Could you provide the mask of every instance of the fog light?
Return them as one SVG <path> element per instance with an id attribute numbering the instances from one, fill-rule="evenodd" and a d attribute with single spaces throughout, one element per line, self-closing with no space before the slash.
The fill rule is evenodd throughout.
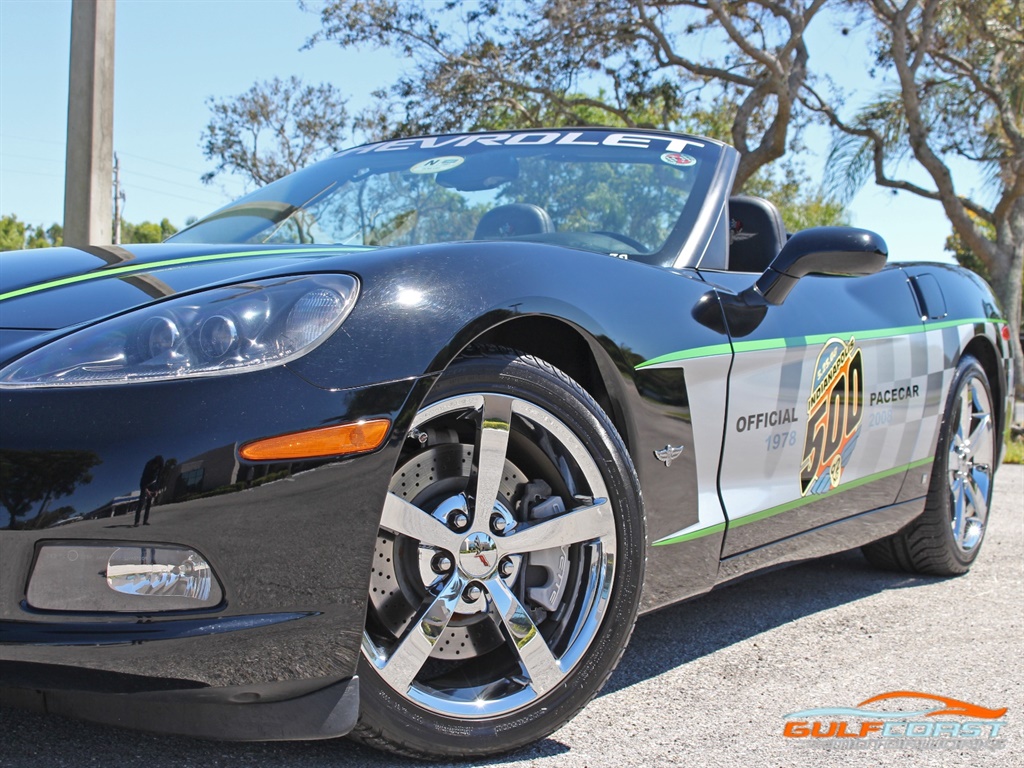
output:
<path id="1" fill-rule="evenodd" d="M 212 573 L 209 564 L 193 550 L 160 548 L 131 547 L 116 549 L 109 559 L 106 570 L 107 586 L 118 592 L 134 595 L 156 597 L 186 597 L 202 601 L 208 599 L 211 591 Z"/>
<path id="2" fill-rule="evenodd" d="M 194 610 L 215 607 L 223 601 L 223 591 L 209 562 L 199 553 L 189 548 L 163 544 L 117 542 L 105 543 L 67 541 L 45 543 L 39 547 L 26 592 L 26 603 L 39 610 L 150 613 L 164 611 Z"/>

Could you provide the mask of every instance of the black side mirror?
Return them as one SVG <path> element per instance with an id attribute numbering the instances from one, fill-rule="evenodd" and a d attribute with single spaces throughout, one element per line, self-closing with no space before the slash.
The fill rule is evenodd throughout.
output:
<path id="1" fill-rule="evenodd" d="M 881 236 L 868 230 L 849 227 L 816 227 L 798 232 L 791 236 L 777 256 L 755 283 L 754 289 L 768 304 L 781 305 L 799 279 L 809 274 L 848 276 L 873 275 L 885 265 L 888 253 L 886 244 Z"/>

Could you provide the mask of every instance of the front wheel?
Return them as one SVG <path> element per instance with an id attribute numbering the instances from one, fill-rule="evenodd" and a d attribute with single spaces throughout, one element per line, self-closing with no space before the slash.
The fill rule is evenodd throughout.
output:
<path id="1" fill-rule="evenodd" d="M 512 750 L 550 734 L 577 713 L 600 689 L 621 657 L 636 618 L 644 567 L 645 535 L 638 482 L 625 448 L 609 418 L 575 381 L 540 360 L 513 353 L 489 351 L 457 360 L 439 380 L 429 398 L 416 415 L 391 482 L 377 538 L 360 667 L 361 715 L 353 737 L 374 746 L 406 754 L 431 757 L 480 756 Z"/>
<path id="2" fill-rule="evenodd" d="M 988 379 L 984 370 L 975 358 L 964 355 L 955 373 L 943 420 L 927 498 L 925 511 L 900 532 L 864 547 L 863 552 L 869 561 L 882 568 L 946 576 L 958 575 L 967 572 L 978 555 L 987 526 L 996 456 L 995 424 L 996 420 Z"/>

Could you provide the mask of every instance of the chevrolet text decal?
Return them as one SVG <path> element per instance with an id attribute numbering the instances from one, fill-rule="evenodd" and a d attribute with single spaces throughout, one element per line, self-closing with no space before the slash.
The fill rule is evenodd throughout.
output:
<path id="1" fill-rule="evenodd" d="M 462 148 L 474 145 L 489 147 L 506 146 L 533 146 L 544 145 L 599 146 L 626 148 L 653 149 L 667 153 L 680 153 L 688 146 L 702 148 L 706 144 L 694 140 L 654 134 L 611 133 L 602 137 L 600 133 L 577 131 L 569 132 L 544 131 L 540 132 L 476 134 L 472 135 L 431 137 L 396 140 L 344 150 L 337 153 L 333 157 L 417 149 Z"/>

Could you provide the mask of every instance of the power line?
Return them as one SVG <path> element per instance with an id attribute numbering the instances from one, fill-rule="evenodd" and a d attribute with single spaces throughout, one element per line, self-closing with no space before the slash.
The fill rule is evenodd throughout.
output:
<path id="1" fill-rule="evenodd" d="M 186 172 L 198 174 L 202 174 L 206 172 L 191 168 L 186 168 L 180 165 L 167 162 L 129 152 L 120 151 L 119 154 L 163 166 Z M 65 142 L 6 134 L 0 134 L 0 141 L 7 139 L 12 140 L 27 141 L 52 145 L 65 146 Z"/>
<path id="2" fill-rule="evenodd" d="M 4 157 L 29 160 L 38 162 L 59 163 L 63 163 L 63 159 L 55 157 L 43 158 L 0 151 L 0 157 Z"/>
<path id="3" fill-rule="evenodd" d="M 223 197 L 193 184 L 178 182 L 134 171 L 130 171 L 123 174 L 129 179 L 128 186 L 140 189 L 146 189 L 146 191 L 156 192 L 156 190 L 145 188 L 132 183 L 130 179 L 136 177 L 142 177 L 193 190 L 197 196 L 205 196 L 208 200 L 219 202 Z M 58 174 L 35 171 L 29 171 L 17 169 L 10 169 L 5 167 L 2 171 L 44 177 L 63 178 L 63 174 Z M 8 157 L 16 157 L 20 159 L 36 160 L 40 158 L 17 155 L 8 155 Z"/>
<path id="4" fill-rule="evenodd" d="M 47 173 L 43 172 L 4 168 L 3 173 L 20 173 L 20 174 L 54 178 L 64 178 L 64 174 Z"/>
<path id="5" fill-rule="evenodd" d="M 141 190 L 170 197 L 186 200 L 193 202 L 201 202 L 203 201 L 198 201 L 193 197 L 171 193 L 161 190 L 157 190 L 133 184 L 131 185 L 133 189 Z M 230 202 L 231 198 L 227 197 L 224 202 Z"/>
<path id="6" fill-rule="evenodd" d="M 140 177 L 155 180 L 189 189 L 193 189 L 199 192 L 204 191 L 204 188 L 195 183 L 191 184 L 183 182 L 178 182 L 147 174 L 136 171 L 125 170 L 124 175 L 129 178 Z"/>
<path id="7" fill-rule="evenodd" d="M 127 152 L 120 152 L 121 155 L 168 167 L 185 172 L 200 174 L 206 173 L 203 171 L 183 167 L 177 164 L 173 164 L 158 160 Z"/>
<path id="8" fill-rule="evenodd" d="M 66 142 L 42 139 L 35 137 L 24 137 L 7 134 L 0 134 L 0 141 L 7 139 L 17 140 L 56 145 L 64 147 Z"/>

